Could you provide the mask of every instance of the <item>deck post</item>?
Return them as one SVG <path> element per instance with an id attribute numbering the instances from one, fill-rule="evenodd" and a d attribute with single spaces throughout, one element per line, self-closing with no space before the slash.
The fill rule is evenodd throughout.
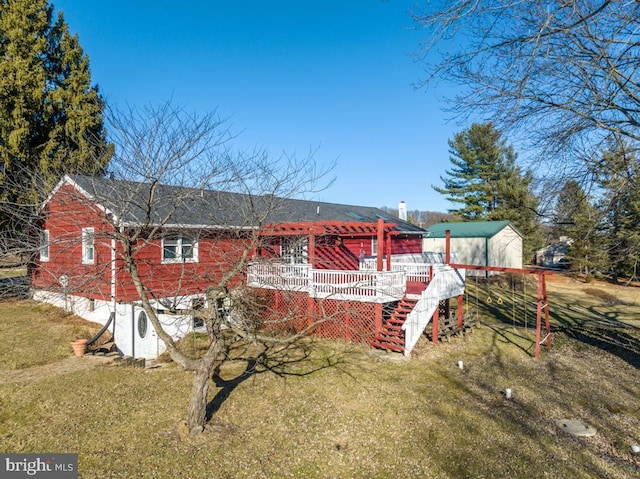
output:
<path id="1" fill-rule="evenodd" d="M 383 310 L 382 305 L 381 303 L 376 303 L 375 306 L 375 313 L 374 320 L 375 334 L 377 334 L 382 331 L 383 322 L 382 319 L 382 314 Z"/>
<path id="2" fill-rule="evenodd" d="M 387 258 L 386 265 L 386 271 L 391 271 L 391 249 L 392 243 L 391 238 L 389 235 L 385 244 L 386 258 Z"/>
<path id="3" fill-rule="evenodd" d="M 312 229 L 310 227 L 310 230 L 308 242 L 308 261 L 311 266 L 312 270 L 315 266 L 315 234 L 314 234 Z"/>
<path id="4" fill-rule="evenodd" d="M 438 336 L 439 326 L 438 322 L 439 318 L 439 304 L 438 304 L 432 318 L 432 343 L 437 345 L 438 341 Z"/>
<path id="5" fill-rule="evenodd" d="M 464 295 L 461 294 L 457 296 L 457 324 L 458 328 L 462 330 L 464 326 L 463 307 L 464 309 Z"/>
<path id="6" fill-rule="evenodd" d="M 377 224 L 377 271 L 382 271 L 383 269 L 384 241 L 384 220 L 381 218 L 379 218 Z"/>

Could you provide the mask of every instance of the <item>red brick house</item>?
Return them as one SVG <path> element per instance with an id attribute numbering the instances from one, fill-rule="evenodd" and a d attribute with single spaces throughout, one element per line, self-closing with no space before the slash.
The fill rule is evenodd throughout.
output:
<path id="1" fill-rule="evenodd" d="M 320 314 L 332 318 L 314 329 L 314 334 L 366 343 L 408 354 L 437 308 L 438 300 L 460 295 L 464 289 L 464 272 L 426 261 L 421 248 L 425 231 L 378 208 L 194 189 L 152 183 L 123 181 L 70 175 L 62 179 L 41 207 L 41 247 L 31 275 L 34 297 L 63 307 L 89 320 L 104 324 L 110 319 L 115 341 L 122 354 L 153 358 L 165 350 L 140 305 L 140 293 L 152 300 L 167 331 L 177 339 L 199 327 L 194 318 L 179 311 L 191 311 L 203 302 L 205 291 L 236 265 L 244 264 L 233 276 L 232 283 L 261 290 L 271 304 L 270 315 L 292 314 L 300 324 Z M 137 291 L 127 270 L 125 248 L 135 257 L 145 291 Z M 126 245 L 117 239 L 127 237 Z M 244 254 L 250 261 L 240 262 Z"/>

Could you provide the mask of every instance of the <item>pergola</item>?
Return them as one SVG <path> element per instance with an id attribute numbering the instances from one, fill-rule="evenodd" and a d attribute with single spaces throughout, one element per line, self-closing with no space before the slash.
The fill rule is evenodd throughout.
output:
<path id="1" fill-rule="evenodd" d="M 387 269 L 390 269 L 391 259 L 391 243 L 390 238 L 400 233 L 394 230 L 396 223 L 386 223 L 380 218 L 377 223 L 367 222 L 327 221 L 273 224 L 267 225 L 261 229 L 261 235 L 271 237 L 294 236 L 308 236 L 309 240 L 308 247 L 309 263 L 314 266 L 316 254 L 316 236 L 346 236 L 354 238 L 376 236 L 378 244 L 377 259 L 377 271 L 382 271 L 385 255 L 387 259 Z"/>

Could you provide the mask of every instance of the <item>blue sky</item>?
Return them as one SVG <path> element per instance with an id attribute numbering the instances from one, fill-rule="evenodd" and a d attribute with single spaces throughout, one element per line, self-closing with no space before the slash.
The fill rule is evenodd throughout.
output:
<path id="1" fill-rule="evenodd" d="M 422 77 L 422 68 L 411 55 L 419 48 L 421 33 L 412 29 L 408 12 L 414 0 L 301 0 L 221 1 L 108 0 L 100 2 L 81 0 L 54 0 L 55 9 L 63 11 L 71 32 L 80 34 L 80 42 L 91 61 L 92 78 L 109 104 L 118 107 L 162 102 L 169 99 L 188 109 L 204 113 L 216 109 L 221 116 L 229 117 L 234 131 L 241 133 L 235 142 L 238 148 L 266 147 L 272 155 L 315 152 L 315 160 L 322 165 L 337 162 L 334 185 L 317 195 L 317 200 L 360 205 L 397 207 L 399 200 L 406 200 L 409 209 L 440 211 L 455 207 L 430 187 L 441 184 L 439 177 L 450 167 L 447 141 L 464 127 L 448 121 L 437 90 L 415 90 L 412 84 Z"/>

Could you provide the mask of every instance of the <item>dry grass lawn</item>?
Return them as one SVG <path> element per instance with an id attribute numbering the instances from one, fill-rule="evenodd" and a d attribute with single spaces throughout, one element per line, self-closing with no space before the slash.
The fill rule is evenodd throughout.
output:
<path id="1" fill-rule="evenodd" d="M 146 370 L 91 363 L 95 358 L 72 358 L 69 344 L 79 325 L 66 323 L 57 311 L 27 301 L 0 303 L 0 449 L 7 452 L 67 452 L 79 454 L 80 477 L 85 478 L 453 478 L 640 478 L 640 455 L 632 455 L 628 446 L 640 443 L 640 303 L 636 288 L 614 288 L 604 284 L 588 284 L 558 277 L 549 281 L 549 295 L 555 332 L 553 348 L 536 361 L 531 357 L 536 295 L 507 287 L 478 288 L 470 281 L 466 310 L 482 324 L 469 335 L 435 346 L 423 340 L 410 360 L 336 342 L 309 343 L 310 357 L 291 351 L 289 365 L 277 373 L 257 367 L 248 371 L 246 360 L 231 361 L 224 366 L 210 396 L 214 415 L 207 433 L 194 438 L 181 434 L 180 421 L 186 409 L 192 375 L 170 366 Z M 555 422 L 562 419 L 578 419 L 598 429 L 594 437 L 575 437 L 560 430 Z M 83 366 L 59 371 L 41 364 L 59 364 L 61 359 Z M 503 396 L 506 387 L 513 388 L 511 401 Z M 19 375 L 41 370 L 22 381 Z"/>

